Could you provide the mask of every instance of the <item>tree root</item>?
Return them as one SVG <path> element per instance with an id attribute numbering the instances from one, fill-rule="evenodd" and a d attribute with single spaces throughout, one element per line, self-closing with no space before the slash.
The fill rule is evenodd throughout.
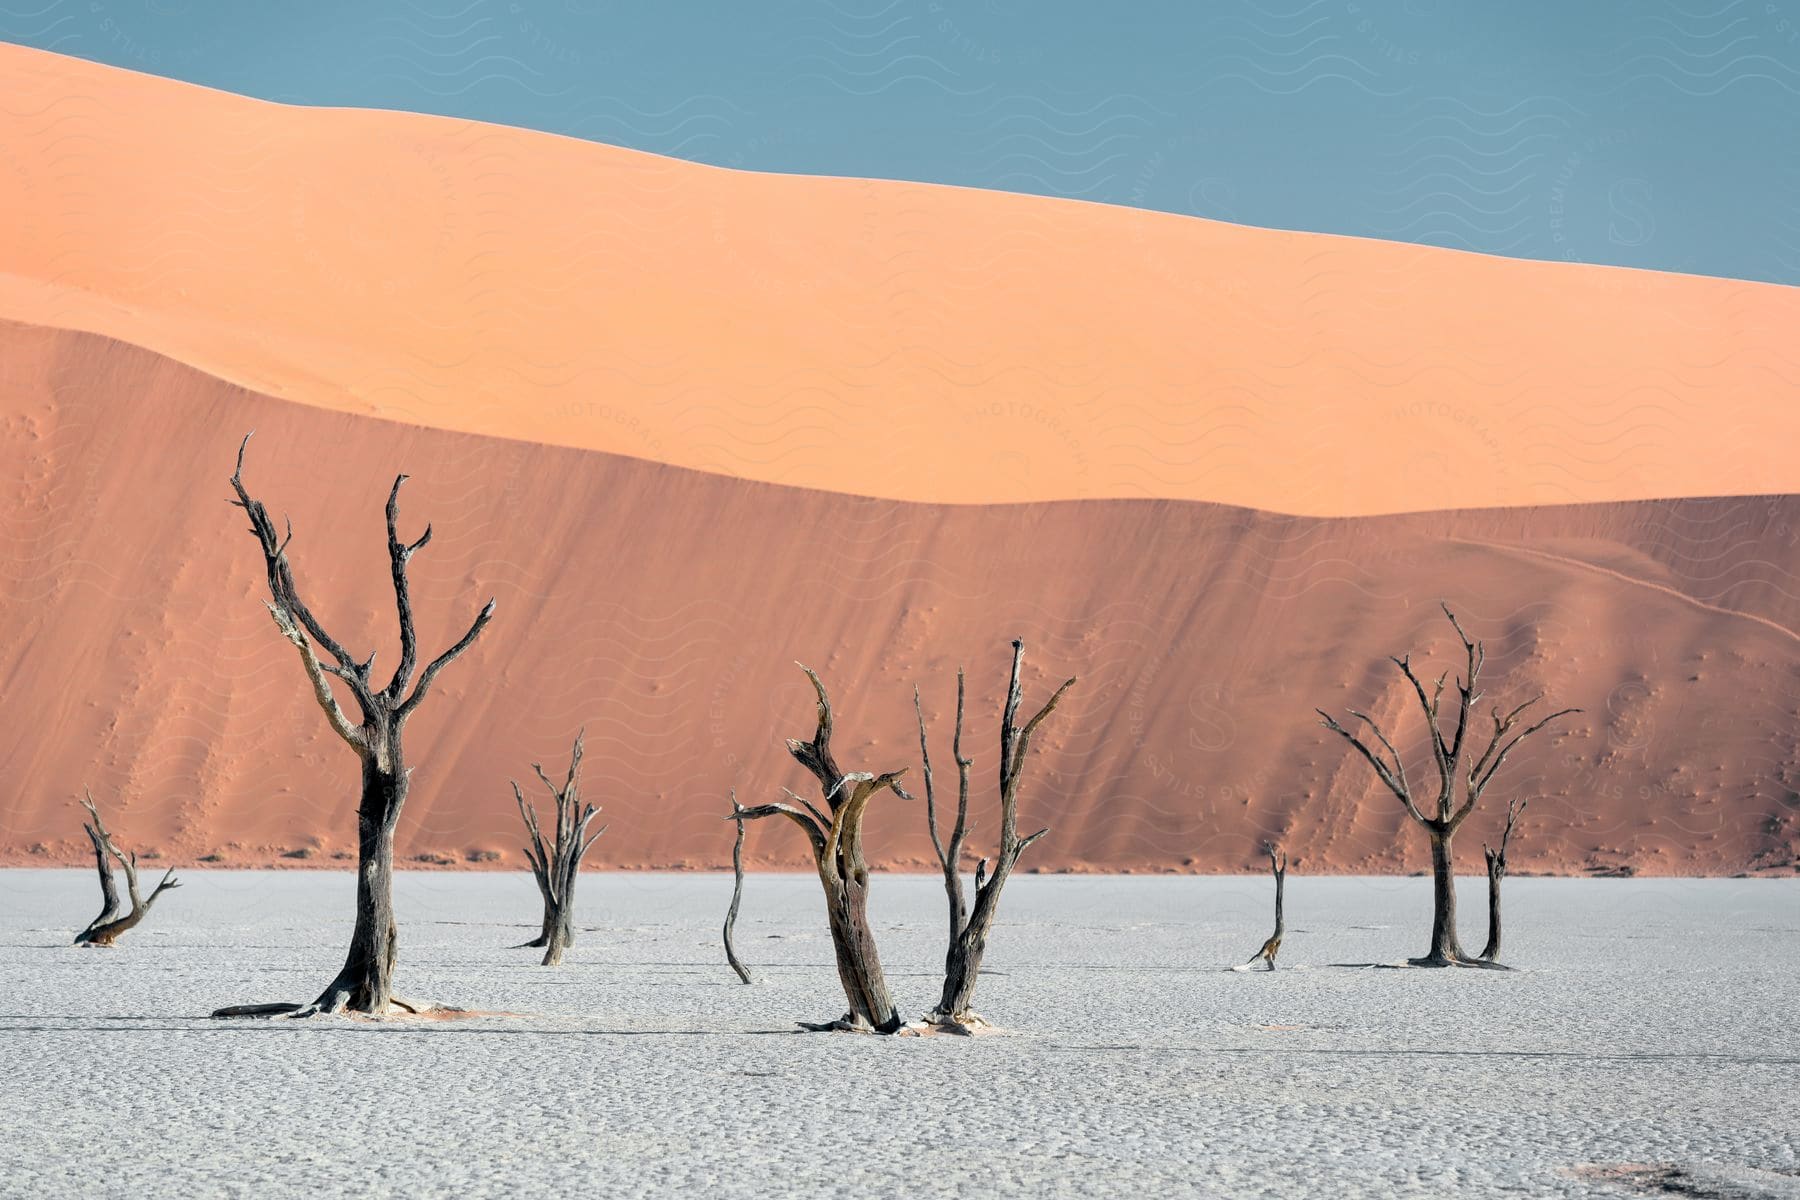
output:
<path id="1" fill-rule="evenodd" d="M 1440 968 L 1463 968 L 1505 971 L 1513 969 L 1501 963 L 1485 959 L 1466 957 L 1446 957 L 1428 956 L 1428 957 L 1408 959 L 1404 965 L 1411 968 L 1435 969 Z"/>
<path id="2" fill-rule="evenodd" d="M 935 1009 L 920 1022 L 905 1027 L 900 1033 L 904 1036 L 922 1036 L 949 1035 L 970 1037 L 1002 1035 L 1008 1032 L 993 1024 L 979 1014 L 971 1011 L 955 1016 Z"/>
<path id="3" fill-rule="evenodd" d="M 858 1034 L 888 1036 L 902 1034 L 907 1030 L 916 1027 L 919 1023 L 905 1023 L 896 1018 L 894 1023 L 887 1027 L 877 1027 L 852 1012 L 847 1012 L 842 1016 L 830 1022 L 819 1023 L 802 1021 L 795 1021 L 800 1029 L 807 1032 L 838 1032 Z"/>
<path id="4" fill-rule="evenodd" d="M 310 1004 L 300 1004 L 288 1002 L 246 1004 L 220 1008 L 209 1014 L 213 1018 L 260 1018 L 297 1020 L 323 1015 L 341 1015 L 369 1019 L 423 1017 L 436 1019 L 488 1015 L 457 1007 L 413 999 L 393 997 L 387 1007 L 379 1013 L 355 1011 L 348 1008 L 348 993 L 335 991 Z"/>

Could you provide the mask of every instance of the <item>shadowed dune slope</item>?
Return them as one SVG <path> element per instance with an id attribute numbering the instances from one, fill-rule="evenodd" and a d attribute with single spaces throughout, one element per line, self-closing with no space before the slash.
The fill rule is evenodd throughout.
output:
<path id="1" fill-rule="evenodd" d="M 577 727 L 588 729 L 587 791 L 611 823 L 594 861 L 617 865 L 722 865 L 729 857 L 724 790 L 759 800 L 805 782 L 780 740 L 811 733 L 811 698 L 794 658 L 818 668 L 837 699 L 839 759 L 850 768 L 917 767 L 910 685 L 921 685 L 944 769 L 956 664 L 968 666 L 979 849 L 993 836 L 994 744 L 1010 636 L 1028 643 L 1028 704 L 1068 673 L 1081 681 L 1041 734 L 1022 819 L 1055 829 L 1030 854 L 1042 869 L 1254 869 L 1262 838 L 1280 837 L 1305 872 L 1421 869 L 1426 863 L 1395 802 L 1313 722 L 1313 705 L 1401 714 L 1412 703 L 1384 655 L 1407 650 L 1444 667 L 1455 645 L 1433 602 L 1444 594 L 1490 647 L 1490 699 L 1511 702 L 1540 690 L 1589 710 L 1564 736 L 1528 745 L 1490 798 L 1532 797 L 1514 852 L 1518 870 L 1714 872 L 1791 867 L 1796 857 L 1794 722 L 1800 665 L 1800 502 L 1791 497 L 1620 503 L 1320 521 L 1189 502 L 1116 501 L 976 507 L 905 504 L 731 479 L 599 453 L 420 428 L 266 398 L 138 348 L 91 335 L 0 324 L 1 471 L 8 493 L 0 514 L 0 862 L 80 861 L 77 790 L 91 785 L 124 843 L 183 860 L 330 863 L 353 848 L 355 759 L 325 728 L 294 657 L 261 607 L 260 558 L 239 514 L 224 503 L 237 437 L 255 427 L 246 476 L 252 491 L 294 522 L 293 559 L 308 600 L 346 645 L 396 660 L 380 515 L 389 482 L 404 470 L 403 532 L 436 529 L 412 570 L 424 651 L 447 645 L 490 594 L 500 602 L 490 634 L 449 671 L 409 731 L 416 783 L 400 832 L 402 854 L 523 865 L 507 778 L 529 779 L 532 759 L 557 772 Z M 919 805 L 883 797 L 869 827 L 873 855 L 886 865 L 923 865 L 929 852 Z M 801 864 L 797 831 L 763 823 L 750 834 L 754 862 Z M 1468 870 L 1496 822 L 1486 811 L 1462 839 Z M 1429 773 L 1415 722 L 1401 722 L 1417 773 Z"/>
<path id="2" fill-rule="evenodd" d="M 1124 497 L 1198 500 L 1323 515 L 1797 491 L 1800 289 L 1568 264 L 1517 261 L 1390 243 L 1256 229 L 1128 209 L 937 186 L 732 172 L 539 133 L 405 113 L 284 107 L 17 47 L 1 46 L 0 317 L 121 337 L 274 396 L 427 426 L 621 454 L 743 478 L 902 500 L 959 503 Z"/>

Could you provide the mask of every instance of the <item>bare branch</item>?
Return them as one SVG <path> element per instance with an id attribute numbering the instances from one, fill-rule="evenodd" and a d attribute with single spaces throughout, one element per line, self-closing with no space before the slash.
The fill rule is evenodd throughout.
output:
<path id="1" fill-rule="evenodd" d="M 838 794 L 843 775 L 836 763 L 830 748 L 834 717 L 827 692 L 818 675 L 803 663 L 796 663 L 808 677 L 816 694 L 817 727 L 811 741 L 788 739 L 786 744 L 790 754 L 818 780 L 823 796 L 834 811 L 843 802 L 832 798 Z"/>
<path id="2" fill-rule="evenodd" d="M 490 599 L 461 639 L 428 665 L 420 675 L 418 683 L 410 697 L 396 711 L 401 720 L 408 716 L 423 700 L 428 693 L 439 671 L 459 657 L 474 643 L 491 619 L 495 608 L 495 601 Z"/>
<path id="3" fill-rule="evenodd" d="M 324 667 L 314 652 L 306 634 L 280 605 L 265 602 L 280 633 L 296 647 L 318 704 L 334 731 L 359 753 L 366 749 L 368 742 L 364 730 L 352 722 L 340 707 L 325 675 L 328 670 L 343 677 L 341 670 Z"/>
<path id="4" fill-rule="evenodd" d="M 398 496 L 401 486 L 409 477 L 403 473 L 395 477 L 384 511 L 393 590 L 395 595 L 401 647 L 400 661 L 386 691 L 390 699 L 398 699 L 409 683 L 416 664 L 417 647 L 413 612 L 410 601 L 407 573 L 407 565 L 412 553 L 430 538 L 429 526 L 419 541 L 410 546 L 400 540 L 397 529 L 398 511 Z"/>
<path id="5" fill-rule="evenodd" d="M 1469 784 L 1467 798 L 1453 820 L 1459 822 L 1467 816 L 1512 751 L 1524 740 L 1560 718 L 1580 713 L 1580 708 L 1568 708 L 1550 714 L 1513 737 L 1505 743 L 1479 778 L 1472 777 Z"/>
<path id="6" fill-rule="evenodd" d="M 1322 725 L 1341 737 L 1357 750 L 1372 767 L 1380 779 L 1402 803 L 1410 816 L 1422 824 L 1428 823 L 1427 819 L 1415 804 L 1408 790 L 1395 776 L 1393 770 L 1367 747 L 1359 738 L 1342 726 L 1328 713 L 1321 709 L 1315 709 L 1322 719 Z M 1384 735 L 1383 743 L 1388 744 Z"/>
<path id="7" fill-rule="evenodd" d="M 826 834 L 807 814 L 790 806 L 778 803 L 770 803 L 762 805 L 742 808 L 725 819 L 752 820 L 778 815 L 784 816 L 796 823 L 806 834 L 814 849 L 815 858 L 823 857 L 826 847 Z"/>

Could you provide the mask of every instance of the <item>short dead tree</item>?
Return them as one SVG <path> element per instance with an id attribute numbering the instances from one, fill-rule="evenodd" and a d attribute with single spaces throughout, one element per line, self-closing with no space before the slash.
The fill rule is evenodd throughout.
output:
<path id="1" fill-rule="evenodd" d="M 1469 956 L 1462 948 L 1457 934 L 1452 837 L 1472 812 L 1506 760 L 1522 741 L 1559 719 L 1582 711 L 1574 708 L 1558 710 L 1519 730 L 1522 716 L 1543 699 L 1539 695 L 1503 714 L 1497 706 L 1491 711 L 1492 731 L 1488 744 L 1464 771 L 1472 749 L 1469 729 L 1472 709 L 1481 698 L 1478 681 L 1486 657 L 1482 644 L 1471 640 L 1447 605 L 1442 608 L 1464 646 L 1467 670 L 1457 683 L 1457 709 L 1454 733 L 1446 737 L 1440 719 L 1440 703 L 1449 671 L 1439 676 L 1430 695 L 1410 665 L 1410 656 L 1391 659 L 1410 684 L 1425 718 L 1427 738 L 1438 778 L 1437 797 L 1427 810 L 1417 803 L 1400 754 L 1379 724 L 1365 713 L 1348 709 L 1349 715 L 1366 724 L 1386 753 L 1385 759 L 1321 708 L 1322 725 L 1348 742 L 1370 765 L 1382 783 L 1399 799 L 1407 814 L 1426 831 L 1430 842 L 1433 870 L 1434 911 L 1430 945 L 1425 955 L 1408 961 L 1414 966 L 1494 966 L 1498 964 Z"/>
<path id="2" fill-rule="evenodd" d="M 1263 962 L 1267 971 L 1275 970 L 1276 959 L 1280 949 L 1285 928 L 1284 919 L 1284 889 L 1288 858 L 1285 852 L 1278 852 L 1279 848 L 1272 842 L 1265 845 L 1275 884 L 1274 912 L 1275 918 L 1274 931 L 1252 958 L 1242 965 L 1233 968 L 1234 971 L 1248 971 L 1259 961 Z"/>
<path id="3" fill-rule="evenodd" d="M 917 687 L 914 698 L 919 730 L 928 829 L 943 873 L 948 902 L 949 932 L 943 988 L 936 1008 L 926 1018 L 926 1023 L 959 1032 L 972 1032 L 989 1024 L 972 1007 L 980 969 L 1003 888 L 1023 851 L 1050 831 L 1046 827 L 1021 838 L 1016 827 L 1019 789 L 1033 734 L 1077 680 L 1068 678 L 1021 728 L 1016 721 L 1022 698 L 1023 641 L 1014 640 L 1010 683 L 1002 714 L 999 771 L 1000 832 L 998 849 L 990 876 L 987 859 L 981 859 L 975 873 L 973 907 L 966 902 L 960 870 L 969 829 L 970 761 L 961 752 L 966 690 L 964 676 L 959 668 L 952 750 L 958 773 L 958 795 L 955 817 L 944 837 L 940 833 L 926 726 Z"/>
<path id="4" fill-rule="evenodd" d="M 103 901 L 102 912 L 73 940 L 76 945 L 112 946 L 124 934 L 139 924 L 161 893 L 181 886 L 170 868 L 147 899 L 141 896 L 135 851 L 128 854 L 117 848 L 104 824 L 91 795 L 85 789 L 81 803 L 90 816 L 83 826 L 94 850 Z M 108 857 L 117 860 L 126 877 L 129 909 L 123 916 L 119 915 L 119 896 Z"/>
<path id="5" fill-rule="evenodd" d="M 870 875 L 863 848 L 863 820 L 873 796 L 888 788 L 905 798 L 899 783 L 905 769 L 876 776 L 866 772 L 843 772 L 835 761 L 830 746 L 834 718 L 827 692 L 815 672 L 800 663 L 817 696 L 817 728 L 811 741 L 787 740 L 788 752 L 817 779 L 824 809 L 784 788 L 790 802 L 738 808 L 725 819 L 739 822 L 779 815 L 795 823 L 807 837 L 822 885 L 839 977 L 850 1008 L 841 1019 L 819 1024 L 801 1022 L 802 1028 L 892 1034 L 905 1025 L 889 993 L 867 912 Z"/>
<path id="6" fill-rule="evenodd" d="M 580 803 L 579 779 L 583 750 L 583 733 L 577 733 L 565 782 L 560 788 L 547 777 L 540 764 L 532 763 L 532 769 L 550 792 L 555 804 L 555 824 L 551 841 L 545 842 L 534 805 L 527 803 L 517 782 L 510 780 L 529 840 L 524 847 L 544 902 L 540 936 L 522 947 L 545 947 L 542 966 L 560 965 L 565 949 L 574 942 L 573 910 L 575 886 L 583 857 L 607 828 L 603 826 L 590 836 L 586 831 L 600 809 Z"/>
<path id="7" fill-rule="evenodd" d="M 1489 929 L 1487 942 L 1479 957 L 1487 961 L 1494 961 L 1499 957 L 1501 946 L 1501 884 L 1507 870 L 1507 855 L 1508 845 L 1519 816 L 1527 805 L 1523 798 L 1515 798 L 1509 804 L 1507 817 L 1497 850 L 1484 844 L 1484 853 L 1487 865 L 1489 909 Z"/>
<path id="8" fill-rule="evenodd" d="M 328 632 L 300 597 L 287 551 L 293 536 L 291 522 L 282 536 L 263 504 L 249 495 L 240 477 L 248 434 L 239 450 L 231 485 L 264 557 L 269 600 L 265 602 L 279 633 L 295 648 L 317 702 L 335 733 L 356 753 L 361 763 L 356 914 L 349 950 L 341 970 L 311 1004 L 251 1004 L 218 1009 L 214 1016 L 300 1016 L 347 1011 L 365 1014 L 426 1011 L 434 1007 L 396 997 L 392 989 L 398 946 L 391 892 L 395 831 L 409 789 L 411 768 L 406 765 L 402 741 L 405 726 L 429 694 L 441 670 L 468 650 L 491 620 L 495 602 L 489 600 L 460 639 L 418 671 L 417 646 L 407 575 L 409 559 L 431 540 L 431 527 L 409 544 L 397 532 L 399 489 L 408 476 L 397 475 L 385 506 L 388 558 L 399 623 L 400 661 L 385 687 L 371 681 L 374 653 L 359 661 Z M 361 718 L 353 721 L 340 705 L 331 683 L 334 678 L 350 691 Z M 322 648 L 332 661 L 323 663 L 316 649 Z"/>
<path id="9" fill-rule="evenodd" d="M 740 906 L 744 880 L 743 859 L 743 849 L 745 837 L 745 826 L 741 814 L 745 811 L 737 801 L 734 788 L 730 792 L 730 801 L 733 809 L 732 818 L 736 824 L 733 853 L 734 887 L 729 907 L 723 925 L 723 941 L 727 962 L 743 984 L 749 985 L 752 981 L 750 972 L 737 956 L 734 944 L 734 929 Z"/>

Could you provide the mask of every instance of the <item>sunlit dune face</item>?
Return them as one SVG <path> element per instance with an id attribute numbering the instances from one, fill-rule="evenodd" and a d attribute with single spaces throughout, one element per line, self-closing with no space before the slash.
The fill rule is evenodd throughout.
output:
<path id="1" fill-rule="evenodd" d="M 548 135 L 411 114 L 283 107 L 19 48 L 0 47 L 12 101 L 0 113 L 0 316 L 114 335 L 286 399 L 430 426 L 621 454 L 750 479 L 889 498 L 961 503 L 1112 497 L 1194 499 L 1317 515 L 1800 490 L 1800 409 L 1789 401 L 1799 374 L 1800 289 L 1487 257 L 1388 243 L 1251 229 L 1156 213 L 947 187 L 729 172 Z"/>

